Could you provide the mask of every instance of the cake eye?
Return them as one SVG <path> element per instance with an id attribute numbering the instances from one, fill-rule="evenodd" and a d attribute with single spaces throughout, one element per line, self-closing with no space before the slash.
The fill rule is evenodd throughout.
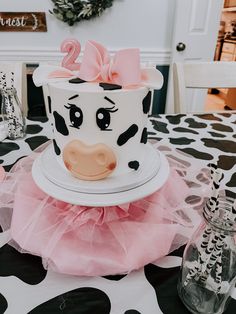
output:
<path id="1" fill-rule="evenodd" d="M 111 117 L 110 119 L 110 114 L 109 110 L 108 110 L 104 108 L 101 108 L 97 110 L 96 115 L 96 120 L 98 127 L 102 130 L 107 130 L 108 126 L 109 128 Z"/>
<path id="2" fill-rule="evenodd" d="M 110 108 L 99 108 L 96 113 L 96 120 L 98 127 L 102 130 L 110 131 L 113 129 L 108 129 L 109 125 L 110 125 L 111 117 L 110 113 L 112 113 L 118 111 L 118 108 L 114 108 L 116 107 L 114 106 Z"/>
<path id="3" fill-rule="evenodd" d="M 74 105 L 71 105 L 69 111 L 70 109 L 69 113 L 71 125 L 72 127 L 77 128 L 79 129 L 83 122 L 83 114 L 82 110 L 78 107 Z"/>

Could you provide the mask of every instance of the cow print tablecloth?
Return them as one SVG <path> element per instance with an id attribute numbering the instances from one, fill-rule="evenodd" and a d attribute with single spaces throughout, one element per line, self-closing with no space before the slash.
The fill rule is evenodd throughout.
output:
<path id="1" fill-rule="evenodd" d="M 0 230 L 0 313 L 12 314 L 41 313 L 66 313 L 137 314 L 155 314 L 162 313 L 166 314 L 189 313 L 182 304 L 177 295 L 176 285 L 183 252 L 182 248 L 159 260 L 127 275 L 122 275 L 91 278 L 67 276 L 47 271 L 42 267 L 41 258 L 25 254 L 20 254 L 6 243 L 6 234 Z M 236 196 L 236 114 L 220 114 L 188 115 L 162 115 L 150 118 L 149 127 L 149 139 L 168 155 L 178 150 L 177 157 L 183 153 L 184 158 L 178 157 L 177 162 L 184 162 L 188 159 L 199 161 L 205 166 L 212 162 L 217 162 L 224 171 L 225 175 L 223 185 L 230 195 Z M 26 139 L 13 142 L 7 139 L 0 143 L 0 162 L 8 171 L 17 160 L 29 154 L 37 147 L 51 138 L 50 125 L 43 119 L 35 121 L 28 120 L 27 135 Z M 232 295 L 231 302 L 225 314 L 236 313 L 236 288 Z"/>

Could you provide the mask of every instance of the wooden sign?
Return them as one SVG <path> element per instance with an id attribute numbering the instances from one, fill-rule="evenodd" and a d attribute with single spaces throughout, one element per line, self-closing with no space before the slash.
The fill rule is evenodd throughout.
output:
<path id="1" fill-rule="evenodd" d="M 46 32 L 47 30 L 46 19 L 45 13 L 43 12 L 0 12 L 0 32 Z"/>

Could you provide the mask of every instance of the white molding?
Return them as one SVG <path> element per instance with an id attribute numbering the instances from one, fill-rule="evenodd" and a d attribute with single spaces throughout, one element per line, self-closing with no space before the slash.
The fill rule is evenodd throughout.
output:
<path id="1" fill-rule="evenodd" d="M 41 48 L 34 49 L 30 48 L 15 48 L 13 51 L 12 48 L 1 47 L 0 54 L 0 61 L 20 61 L 29 63 L 48 62 L 60 62 L 63 56 L 58 50 Z M 146 65 L 152 66 L 155 65 L 169 65 L 171 57 L 171 50 L 158 49 L 152 50 L 154 49 L 140 49 L 141 62 Z M 111 49 L 110 52 L 112 54 L 116 51 Z M 81 52 L 81 56 L 83 55 Z"/>

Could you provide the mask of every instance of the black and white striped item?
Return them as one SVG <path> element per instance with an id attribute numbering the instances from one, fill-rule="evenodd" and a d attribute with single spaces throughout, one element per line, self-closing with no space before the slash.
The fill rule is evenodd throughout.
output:
<path id="1" fill-rule="evenodd" d="M 9 102 L 7 95 L 7 86 L 6 73 L 3 73 L 1 70 L 0 75 L 0 84 L 2 100 L 1 113 L 4 121 L 5 120 L 7 122 L 8 130 L 8 137 L 13 131 L 14 133 L 14 121 L 13 117 L 14 117 L 12 109 L 12 107 Z"/>
<path id="2" fill-rule="evenodd" d="M 7 86 L 6 79 L 6 74 L 4 74 L 1 70 L 0 75 L 0 89 L 2 90 L 6 90 Z"/>
<path id="3" fill-rule="evenodd" d="M 19 101 L 16 90 L 14 86 L 14 72 L 10 72 L 7 81 L 6 73 L 0 72 L 0 82 L 2 98 L 2 112 L 3 119 L 7 124 L 8 134 L 8 138 L 12 139 L 16 139 L 24 136 L 25 131 L 25 127 L 24 118 L 21 110 Z"/>
<path id="4" fill-rule="evenodd" d="M 230 285 L 230 277 L 228 281 L 225 279 L 227 272 L 231 273 L 230 266 L 229 266 L 231 262 L 227 251 L 231 250 L 235 251 L 235 243 L 234 234 L 236 233 L 236 229 L 235 220 L 236 222 L 235 200 L 223 196 L 218 198 L 216 211 L 219 214 L 213 218 L 216 220 L 212 223 L 218 227 L 213 230 L 215 236 L 214 239 L 215 242 L 213 251 L 206 266 L 206 268 L 200 279 L 202 283 L 206 283 L 207 280 L 211 282 L 211 286 L 214 286 L 215 291 L 218 293 L 227 293 Z M 214 278 L 212 278 L 211 273 L 213 271 L 213 267 L 215 269 Z M 231 266 L 235 269 L 235 264 Z"/>
<path id="5" fill-rule="evenodd" d="M 215 232 L 212 232 L 212 228 L 209 224 L 204 230 L 201 238 L 198 244 L 196 244 L 198 248 L 198 258 L 194 262 L 189 265 L 190 270 L 187 275 L 183 286 L 187 286 L 190 280 L 194 278 L 194 280 L 201 280 L 203 283 L 207 278 L 211 269 L 209 266 L 210 265 L 214 266 L 213 261 L 216 261 L 214 257 L 220 255 L 219 251 L 223 244 L 221 243 L 222 241 L 221 236 L 215 234 Z M 213 164 L 210 165 L 212 184 L 212 194 L 206 203 L 203 213 L 204 219 L 208 220 L 209 213 L 212 216 L 217 215 L 218 209 L 218 195 L 220 187 L 220 183 L 223 178 L 223 174 L 221 170 L 217 168 L 217 166 Z M 219 264 L 218 269 L 220 270 Z"/>
<path id="6" fill-rule="evenodd" d="M 217 214 L 210 215 L 207 210 L 205 211 L 206 225 L 202 224 L 187 246 L 184 255 L 182 270 L 182 288 L 179 288 L 179 291 L 185 291 L 180 294 L 186 297 L 191 305 L 197 300 L 202 300 L 202 302 L 208 302 L 208 306 L 212 309 L 209 313 L 213 313 L 213 309 L 219 304 L 224 303 L 230 294 L 236 282 L 236 218 L 235 209 L 236 203 L 235 199 L 229 198 L 220 194 L 217 199 L 215 211 Z M 202 240 L 209 237 L 209 242 Z"/>
<path id="7" fill-rule="evenodd" d="M 225 236 L 217 232 L 212 232 L 212 231 L 211 227 L 207 227 L 211 230 L 210 235 L 209 233 L 209 229 L 207 233 L 208 235 L 204 240 L 201 245 L 201 253 L 204 257 L 201 269 L 201 274 L 203 274 L 200 279 L 203 283 L 207 278 L 212 268 L 217 261 L 217 267 L 220 271 L 221 258 L 220 253 L 223 246 L 223 240 Z M 219 203 L 218 196 L 220 187 L 220 183 L 224 177 L 221 169 L 218 169 L 216 165 L 212 164 L 209 166 L 211 167 L 212 189 L 212 194 L 207 203 L 203 211 L 203 215 L 208 221 L 208 213 L 212 217 L 216 217 L 219 213 Z"/>

